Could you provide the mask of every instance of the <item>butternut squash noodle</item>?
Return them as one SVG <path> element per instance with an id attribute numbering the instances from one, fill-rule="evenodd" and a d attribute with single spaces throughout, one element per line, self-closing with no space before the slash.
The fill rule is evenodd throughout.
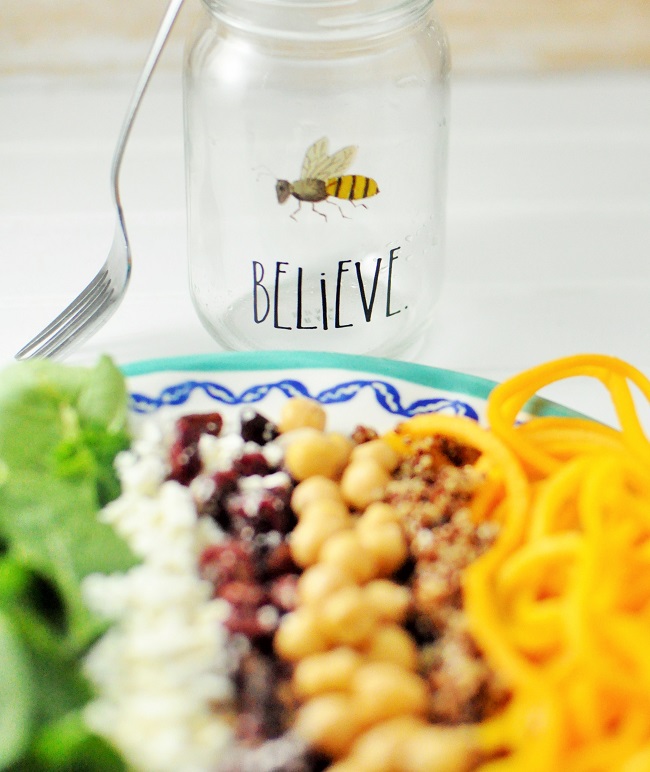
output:
<path id="1" fill-rule="evenodd" d="M 465 570 L 464 601 L 471 631 L 490 665 L 503 677 L 512 695 L 505 710 L 478 725 L 479 744 L 486 755 L 480 769 L 486 772 L 569 770 L 573 772 L 641 772 L 650 769 L 650 445 L 636 410 L 631 384 L 650 402 L 650 381 L 632 366 L 616 358 L 599 355 L 579 355 L 553 361 L 528 370 L 494 388 L 487 403 L 487 430 L 468 419 L 426 414 L 404 422 L 391 437 L 396 447 L 413 437 L 444 434 L 481 452 L 477 465 L 486 478 L 471 507 L 475 522 L 496 521 L 501 525 L 495 545 Z M 609 393 L 621 428 L 614 429 L 581 417 L 534 417 L 520 421 L 525 405 L 546 385 L 578 375 L 600 380 Z"/>

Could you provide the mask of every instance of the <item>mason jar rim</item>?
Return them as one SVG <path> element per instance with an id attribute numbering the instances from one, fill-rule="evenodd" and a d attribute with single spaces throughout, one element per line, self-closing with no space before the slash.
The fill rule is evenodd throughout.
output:
<path id="1" fill-rule="evenodd" d="M 202 0 L 209 10 L 229 25 L 244 32 L 270 35 L 287 40 L 341 40 L 363 37 L 371 37 L 405 27 L 422 17 L 433 4 L 435 0 Z"/>

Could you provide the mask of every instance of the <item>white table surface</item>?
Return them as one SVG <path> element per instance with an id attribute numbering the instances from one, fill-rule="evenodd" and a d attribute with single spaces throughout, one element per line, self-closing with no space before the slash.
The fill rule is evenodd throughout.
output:
<path id="1" fill-rule="evenodd" d="M 552 358 L 580 352 L 597 352 L 623 357 L 650 376 L 650 72 L 543 76 L 460 78 L 453 81 L 446 279 L 439 307 L 437 331 L 417 358 L 420 362 L 500 380 L 524 368 Z M 68 78 L 54 80 L 0 79 L 0 252 L 3 261 L 0 288 L 0 363 L 9 363 L 20 346 L 55 316 L 97 271 L 108 253 L 114 222 L 108 178 L 113 147 L 133 83 L 124 79 Z M 128 147 L 122 178 L 122 194 L 134 257 L 133 277 L 125 300 L 108 324 L 68 361 L 89 361 L 106 351 L 120 364 L 153 357 L 219 351 L 195 316 L 187 288 L 180 78 L 165 73 L 154 78 Z M 552 390 L 551 396 L 609 421 L 612 413 L 597 387 L 571 380 Z"/>

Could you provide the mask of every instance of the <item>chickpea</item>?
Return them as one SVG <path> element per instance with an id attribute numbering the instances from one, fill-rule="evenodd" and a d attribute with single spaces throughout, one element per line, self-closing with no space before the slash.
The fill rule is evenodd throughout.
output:
<path id="1" fill-rule="evenodd" d="M 346 754 L 360 730 L 360 726 L 354 713 L 351 699 L 348 694 L 332 693 L 316 697 L 308 701 L 298 710 L 293 728 L 296 734 L 304 739 L 311 745 L 322 752 L 336 759 Z"/>
<path id="2" fill-rule="evenodd" d="M 386 502 L 378 501 L 370 504 L 358 519 L 357 524 L 357 529 L 373 528 L 378 525 L 386 523 L 399 523 L 401 519 L 395 508 Z"/>
<path id="3" fill-rule="evenodd" d="M 322 476 L 335 480 L 341 475 L 341 456 L 339 448 L 324 434 L 315 430 L 311 431 L 305 430 L 288 445 L 285 454 L 285 464 L 288 471 L 296 480 L 301 481 L 316 475 Z"/>
<path id="4" fill-rule="evenodd" d="M 402 762 L 404 772 L 467 772 L 475 767 L 477 751 L 477 743 L 476 732 L 470 726 L 460 727 L 444 727 L 428 725 L 420 728 L 404 741 Z"/>
<path id="5" fill-rule="evenodd" d="M 371 458 L 352 461 L 344 471 L 341 480 L 341 492 L 344 500 L 351 506 L 362 511 L 372 503 L 379 500 L 383 497 L 390 478 L 389 473 L 375 460 Z"/>
<path id="6" fill-rule="evenodd" d="M 353 678 L 352 687 L 355 708 L 364 724 L 369 725 L 402 715 L 424 715 L 427 708 L 427 688 L 425 682 L 417 675 L 389 662 L 369 662 L 358 669 Z"/>
<path id="7" fill-rule="evenodd" d="M 319 560 L 324 563 L 336 565 L 349 574 L 355 577 L 358 582 L 365 582 L 372 578 L 376 575 L 377 568 L 375 560 L 371 553 L 363 547 L 358 534 L 353 529 L 341 530 L 333 535 L 324 542 L 319 555 Z"/>
<path id="8" fill-rule="evenodd" d="M 274 649 L 284 659 L 295 662 L 313 654 L 325 651 L 328 647 L 329 643 L 319 627 L 317 616 L 313 611 L 307 608 L 301 608 L 286 615 L 282 619 L 274 638 Z"/>
<path id="9" fill-rule="evenodd" d="M 324 601 L 320 610 L 319 622 L 328 638 L 335 643 L 352 646 L 361 646 L 368 642 L 376 627 L 376 617 L 365 601 L 363 591 L 357 585 L 350 585 L 340 589 L 331 595 Z"/>
<path id="10" fill-rule="evenodd" d="M 342 434 L 335 432 L 330 432 L 327 436 L 330 443 L 335 452 L 339 454 L 340 464 L 341 473 L 348 463 L 355 445 L 349 438 Z"/>
<path id="11" fill-rule="evenodd" d="M 378 575 L 386 577 L 391 575 L 402 566 L 408 556 L 408 548 L 405 537 L 400 526 L 396 523 L 385 523 L 372 528 L 365 528 L 357 531 L 361 546 L 374 557 Z"/>
<path id="12" fill-rule="evenodd" d="M 298 603 L 302 605 L 317 605 L 334 592 L 355 582 L 354 578 L 340 567 L 333 564 L 317 563 L 306 569 L 298 581 L 297 590 Z"/>
<path id="13" fill-rule="evenodd" d="M 301 698 L 313 697 L 326 692 L 345 692 L 349 687 L 354 673 L 363 661 L 361 655 L 350 647 L 338 647 L 325 653 L 312 655 L 301 660 L 296 666 L 293 676 L 293 685 L 295 693 Z"/>
<path id="14" fill-rule="evenodd" d="M 364 592 L 367 602 L 375 611 L 381 621 L 400 623 L 404 621 L 411 605 L 412 597 L 410 589 L 387 579 L 376 579 L 365 585 Z"/>
<path id="15" fill-rule="evenodd" d="M 338 520 L 344 522 L 346 525 L 351 526 L 350 513 L 348 508 L 341 499 L 323 499 L 310 502 L 303 508 L 301 515 L 301 522 L 312 520 Z"/>
<path id="16" fill-rule="evenodd" d="M 416 671 L 418 664 L 418 650 L 414 641 L 408 633 L 399 625 L 381 625 L 374 634 L 365 653 L 369 660 L 393 663 L 407 671 Z"/>
<path id="17" fill-rule="evenodd" d="M 351 456 L 352 461 L 367 459 L 372 459 L 376 461 L 388 472 L 392 472 L 396 469 L 400 462 L 400 457 L 396 450 L 382 439 L 375 439 L 355 446 Z"/>
<path id="18" fill-rule="evenodd" d="M 326 415 L 325 411 L 321 405 L 315 401 L 302 397 L 293 397 L 284 404 L 281 410 L 278 425 L 279 430 L 283 433 L 305 427 L 310 427 L 323 432 L 326 424 Z"/>
<path id="19" fill-rule="evenodd" d="M 321 475 L 318 475 L 308 478 L 298 484 L 294 490 L 291 499 L 291 507 L 299 518 L 306 506 L 314 501 L 329 500 L 342 501 L 339 485 L 333 480 Z"/>
<path id="20" fill-rule="evenodd" d="M 354 769 L 366 772 L 401 772 L 402 767 L 401 763 L 402 747 L 405 741 L 421 727 L 426 726 L 424 721 L 413 716 L 401 716 L 377 724 L 361 734 L 355 741 L 347 759 L 355 765 Z"/>
<path id="21" fill-rule="evenodd" d="M 302 567 L 310 566 L 317 562 L 320 553 L 323 546 L 333 535 L 347 527 L 347 523 L 343 520 L 338 518 L 322 518 L 318 519 L 301 520 L 290 534 L 289 543 L 292 557 L 296 564 Z"/>

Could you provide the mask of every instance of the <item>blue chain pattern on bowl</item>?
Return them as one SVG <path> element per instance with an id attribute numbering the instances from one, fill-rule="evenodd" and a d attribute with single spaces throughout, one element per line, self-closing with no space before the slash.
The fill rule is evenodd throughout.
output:
<path id="1" fill-rule="evenodd" d="M 141 393 L 131 393 L 130 398 L 130 409 L 136 414 L 151 414 L 164 407 L 184 405 L 196 391 L 200 391 L 212 401 L 232 406 L 252 404 L 261 401 L 273 390 L 278 390 L 288 398 L 300 396 L 312 399 L 324 405 L 348 402 L 353 399 L 365 388 L 373 391 L 378 404 L 387 412 L 395 416 L 410 417 L 423 413 L 438 412 L 446 412 L 478 420 L 478 415 L 473 407 L 465 402 L 444 397 L 435 397 L 423 399 L 404 405 L 399 390 L 392 384 L 382 380 L 357 379 L 337 384 L 317 393 L 312 394 L 303 382 L 291 379 L 286 379 L 275 382 L 258 384 L 247 388 L 238 395 L 224 385 L 211 381 L 187 380 L 165 387 L 155 398 Z"/>

